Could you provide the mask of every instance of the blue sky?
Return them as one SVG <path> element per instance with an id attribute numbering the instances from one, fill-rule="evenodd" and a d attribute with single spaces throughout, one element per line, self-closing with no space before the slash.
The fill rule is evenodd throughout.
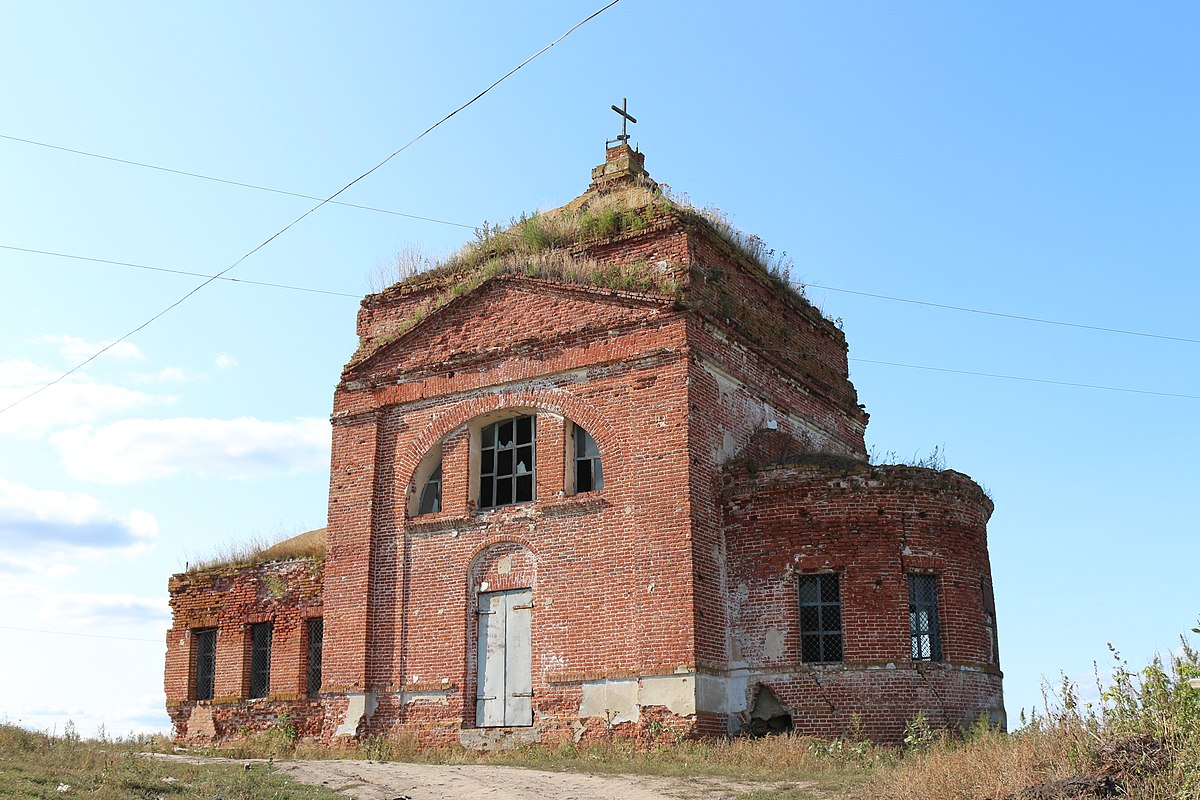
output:
<path id="1" fill-rule="evenodd" d="M 228 277 L 338 292 L 341 296 L 217 281 L 75 375 L 0 417 L 0 718 L 49 729 L 73 719 L 83 732 L 166 729 L 160 686 L 168 575 L 235 540 L 303 531 L 325 524 L 328 417 L 335 380 L 353 348 L 357 300 L 405 247 L 440 257 L 471 237 L 470 226 L 560 204 L 581 193 L 618 124 L 608 106 L 626 95 L 651 175 L 789 254 L 813 301 L 846 326 L 853 379 L 870 414 L 868 445 L 907 460 L 941 448 L 949 465 L 981 481 L 997 501 L 990 534 L 1009 715 L 1041 702 L 1040 680 L 1064 673 L 1085 683 L 1111 641 L 1136 663 L 1173 646 L 1200 612 L 1194 577 L 1200 554 L 1193 504 L 1200 380 L 1196 367 L 1200 194 L 1200 52 L 1194 45 L 1200 13 L 1192 3 L 673 3 L 623 0 L 343 195 L 344 201 L 468 226 L 326 205 L 238 266 Z M 1 135 L 319 197 L 333 193 L 603 4 L 562 0 L 519 3 L 6 4 L 0 7 Z M 23 252 L 24 248 L 208 274 L 222 270 L 312 206 L 311 201 L 0 139 L 0 399 L 10 402 L 146 320 L 200 283 L 198 278 Z M 840 289 L 1172 337 L 1133 336 L 1000 318 L 873 298 Z M 963 374 L 984 373 L 1163 393 L 1122 392 Z"/>

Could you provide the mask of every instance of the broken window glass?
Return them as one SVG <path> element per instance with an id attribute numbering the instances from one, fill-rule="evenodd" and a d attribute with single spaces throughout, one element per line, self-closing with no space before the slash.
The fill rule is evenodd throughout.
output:
<path id="1" fill-rule="evenodd" d="M 577 493 L 584 492 L 603 490 L 603 477 L 600 452 L 599 448 L 593 437 L 583 428 L 577 425 L 574 428 L 575 456 L 575 489 Z"/>
<path id="2" fill-rule="evenodd" d="M 535 417 L 530 415 L 502 421 L 486 426 L 481 430 L 481 446 L 479 508 L 488 508 L 532 501 L 535 497 L 535 434 L 536 428 Z"/>
<path id="3" fill-rule="evenodd" d="M 801 642 L 801 660 L 806 663 L 838 662 L 843 660 L 843 650 L 840 601 L 840 583 L 838 574 L 801 575 L 799 583 L 799 610 Z"/>
<path id="4" fill-rule="evenodd" d="M 424 485 L 420 499 L 418 514 L 438 513 L 441 509 L 442 481 L 442 465 L 439 463 Z"/>

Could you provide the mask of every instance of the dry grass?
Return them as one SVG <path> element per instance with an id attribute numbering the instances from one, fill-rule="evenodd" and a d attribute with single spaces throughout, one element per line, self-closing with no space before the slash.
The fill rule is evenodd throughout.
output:
<path id="1" fill-rule="evenodd" d="M 512 749 L 478 750 L 455 746 L 422 746 L 410 737 L 370 736 L 351 750 L 332 750 L 289 737 L 286 721 L 282 726 L 257 732 L 204 751 L 208 755 L 242 758 L 348 758 L 450 765 L 481 764 L 610 775 L 631 774 L 671 777 L 715 776 L 771 787 L 766 794 L 752 792 L 745 797 L 799 798 L 828 797 L 830 793 L 848 792 L 869 778 L 877 768 L 895 762 L 895 751 L 862 743 L 847 747 L 830 747 L 828 742 L 796 736 L 785 736 L 763 739 L 691 740 L 658 744 L 619 739 L 580 745 L 567 741 L 555 744 L 519 746 Z"/>
<path id="2" fill-rule="evenodd" d="M 62 736 L 33 732 L 0 722 L 0 798 L 52 798 L 70 800 L 77 797 L 93 800 L 129 800 L 133 798 L 177 798 L 181 800 L 212 800 L 219 797 L 243 800 L 335 800 L 341 796 L 326 789 L 296 784 L 260 764 L 248 769 L 240 765 L 193 765 L 141 757 L 138 753 L 169 750 L 169 743 L 158 737 L 136 737 L 120 740 L 82 740 L 69 726 Z"/>
<path id="3" fill-rule="evenodd" d="M 1030 786 L 1079 774 L 1082 756 L 1075 741 L 1061 731 L 1035 731 L 1010 734 L 984 729 L 964 740 L 945 738 L 925 749 L 910 751 L 893 769 L 877 771 L 867 783 L 859 789 L 859 796 L 871 800 L 929 800 L 933 798 L 1002 798 Z"/>
<path id="4" fill-rule="evenodd" d="M 322 528 L 286 538 L 276 537 L 269 539 L 261 537 L 251 537 L 243 541 L 227 543 L 209 556 L 190 564 L 187 571 L 192 573 L 224 568 L 252 566 L 271 562 L 305 558 L 318 562 L 324 558 L 326 551 L 326 529 Z"/>

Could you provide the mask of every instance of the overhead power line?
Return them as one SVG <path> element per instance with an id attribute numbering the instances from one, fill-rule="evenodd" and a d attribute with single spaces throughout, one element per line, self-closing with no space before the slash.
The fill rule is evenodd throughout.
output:
<path id="1" fill-rule="evenodd" d="M 220 278 L 309 216 L 385 165 L 398 155 L 484 96 L 497 86 L 591 20 L 621 1 L 612 0 L 582 20 L 489 85 L 476 95 L 447 114 L 379 162 L 309 209 L 216 274 L 208 277 L 184 295 L 139 325 L 52 380 L 0 409 L 0 415 L 6 412 L 66 378 L 118 344 L 128 339 L 169 312 L 206 286 Z"/>
<path id="2" fill-rule="evenodd" d="M 917 365 L 850 357 L 848 361 L 930 371 L 1038 383 L 1080 388 L 1196 400 L 1200 400 L 1200 395 L 1196 395 L 1127 388 L 1038 378 L 962 370 L 921 365 Z"/>
<path id="3" fill-rule="evenodd" d="M 1075 328 L 1086 330 L 1178 342 L 1200 344 L 1199 339 L 1043 318 L 894 296 L 805 282 L 795 282 L 796 286 L 803 289 L 813 288 L 891 301 L 997 317 L 1006 319 Z M 359 298 L 360 294 L 349 293 L 291 285 L 241 279 L 155 266 L 10 245 L 0 244 L 1 249 L 35 254 L 195 277 L 214 278 L 228 282 L 344 297 Z"/>
<path id="4" fill-rule="evenodd" d="M 85 256 L 6 245 L 0 244 L 0 249 L 91 262 L 194 277 L 211 278 L 235 283 L 321 294 L 359 299 L 361 295 L 290 285 L 250 280 L 181 270 Z"/>
<path id="5" fill-rule="evenodd" d="M 216 177 L 199 173 L 116 157 L 0 133 L 0 138 L 55 150 L 118 163 L 250 189 L 321 202 L 321 197 L 255 184 Z M 334 200 L 326 200 L 331 204 L 440 224 L 471 229 L 472 225 L 375 207 Z"/>
<path id="6" fill-rule="evenodd" d="M 145 642 L 163 644 L 162 640 L 131 637 L 115 636 L 39 629 L 8 626 L 0 626 L 0 629 L 44 634 L 102 639 Z"/>
<path id="7" fill-rule="evenodd" d="M 1194 395 L 1098 385 L 1038 378 L 972 371 L 922 365 L 914 365 L 895 362 L 849 357 L 848 361 L 922 370 L 1064 386 L 1187 399 L 1200 399 Z M 5 245 L 0 245 L 0 249 L 10 250 L 97 263 L 130 267 L 167 273 L 198 277 L 210 277 L 229 282 L 315 293 L 348 298 L 359 298 L 356 294 L 218 276 L 209 276 L 199 273 L 112 260 L 95 258 Z M 801 353 L 778 348 L 764 348 L 799 355 L 821 358 L 821 353 Z M 1009 318 L 1014 315 L 1001 315 Z"/>
<path id="8" fill-rule="evenodd" d="M 1042 324 L 1070 327 L 1080 329 L 1187 343 L 1200 344 L 1200 339 L 1129 330 L 1057 320 L 953 305 L 873 293 L 812 283 L 796 283 L 803 288 L 817 288 L 825 290 L 923 306 L 998 317 Z"/>

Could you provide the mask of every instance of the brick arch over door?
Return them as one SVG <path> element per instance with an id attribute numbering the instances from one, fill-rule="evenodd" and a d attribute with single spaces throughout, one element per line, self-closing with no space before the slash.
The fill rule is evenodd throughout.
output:
<path id="1" fill-rule="evenodd" d="M 622 481 L 619 466 L 624 463 L 623 453 L 614 428 L 609 421 L 592 407 L 574 395 L 560 390 L 520 390 L 487 395 L 461 401 L 446 408 L 417 435 L 408 451 L 397 459 L 395 474 L 393 502 L 404 502 L 404 492 L 413 479 L 419 464 L 431 447 L 452 431 L 478 417 L 498 410 L 527 408 L 561 415 L 583 427 L 598 442 L 605 465 L 606 476 L 612 478 L 614 483 Z"/>
<path id="2" fill-rule="evenodd" d="M 467 575 L 469 595 L 481 591 L 500 591 L 523 588 L 536 588 L 537 574 L 537 557 L 528 543 L 514 537 L 494 537 L 487 540 L 473 555 L 470 561 Z M 489 585 L 486 589 L 481 588 L 484 581 Z"/>

